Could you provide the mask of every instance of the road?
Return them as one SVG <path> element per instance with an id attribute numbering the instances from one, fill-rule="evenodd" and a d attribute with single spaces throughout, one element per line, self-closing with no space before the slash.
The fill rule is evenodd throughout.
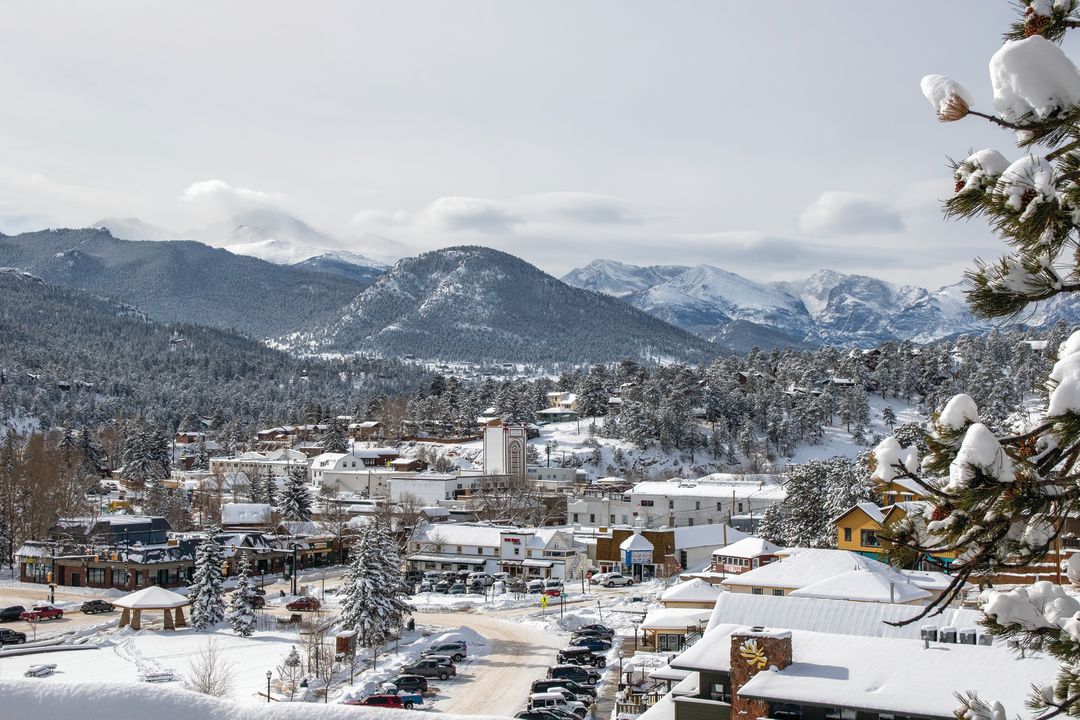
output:
<path id="1" fill-rule="evenodd" d="M 532 682 L 545 676 L 547 668 L 555 664 L 555 655 L 566 643 L 568 635 L 547 632 L 495 616 L 456 612 L 441 613 L 416 613 L 417 623 L 453 628 L 467 626 L 489 639 L 487 653 L 459 664 L 457 678 L 438 684 L 438 691 L 433 704 L 435 710 L 445 713 L 511 716 L 525 707 Z"/>

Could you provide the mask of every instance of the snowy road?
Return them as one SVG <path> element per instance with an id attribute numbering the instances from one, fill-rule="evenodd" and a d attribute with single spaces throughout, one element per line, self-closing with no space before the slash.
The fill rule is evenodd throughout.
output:
<path id="1" fill-rule="evenodd" d="M 518 711 L 524 709 L 532 682 L 545 676 L 547 668 L 554 665 L 556 652 L 566 645 L 567 635 L 542 631 L 530 626 L 483 614 L 451 612 L 447 613 L 416 613 L 417 623 L 449 627 L 468 626 L 489 639 L 488 652 L 458 665 L 458 678 L 438 683 L 438 693 L 432 704 L 434 710 L 445 713 L 497 715 L 511 717 Z"/>

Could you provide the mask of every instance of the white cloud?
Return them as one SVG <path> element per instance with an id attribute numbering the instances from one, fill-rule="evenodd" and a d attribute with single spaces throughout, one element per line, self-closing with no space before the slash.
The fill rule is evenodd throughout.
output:
<path id="1" fill-rule="evenodd" d="M 839 191 L 826 191 L 802 211 L 799 222 L 802 232 L 819 235 L 851 235 L 884 234 L 902 232 L 905 228 L 905 223 L 899 211 L 882 199 L 859 193 Z"/>
<path id="2" fill-rule="evenodd" d="M 209 179 L 191 183 L 180 196 L 187 201 L 207 204 L 231 214 L 259 208 L 282 208 L 288 203 L 288 197 L 280 193 L 273 193 L 241 187 L 234 187 L 221 179 Z"/>

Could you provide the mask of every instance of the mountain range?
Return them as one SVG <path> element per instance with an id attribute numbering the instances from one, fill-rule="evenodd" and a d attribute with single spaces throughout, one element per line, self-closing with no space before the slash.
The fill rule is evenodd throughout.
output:
<path id="1" fill-rule="evenodd" d="M 995 325 L 973 316 L 967 309 L 961 285 L 951 285 L 933 291 L 912 285 L 899 285 L 862 275 L 847 275 L 823 269 L 798 282 L 759 283 L 713 266 L 634 266 L 610 260 L 596 260 L 563 276 L 564 283 L 607 294 L 704 338 L 740 352 L 753 347 L 838 345 L 868 347 L 894 340 L 925 342 L 965 332 L 985 332 Z M 1060 320 L 1074 324 L 1080 317 L 1080 302 L 1063 296 L 1049 302 L 1021 320 L 1027 325 L 1040 326 Z"/>
<path id="2" fill-rule="evenodd" d="M 337 321 L 288 337 L 283 343 L 297 349 L 338 352 L 362 350 L 388 356 L 408 354 L 451 360 L 488 360 L 546 362 L 604 362 L 629 357 L 701 361 L 724 350 L 616 299 L 569 286 L 515 256 L 484 247 L 464 246 L 437 250 L 401 260 L 346 306 Z"/>

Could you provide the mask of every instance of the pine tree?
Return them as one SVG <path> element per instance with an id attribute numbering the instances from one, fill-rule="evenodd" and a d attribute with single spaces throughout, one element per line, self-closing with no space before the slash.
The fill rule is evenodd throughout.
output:
<path id="1" fill-rule="evenodd" d="M 256 620 L 255 610 L 256 594 L 253 582 L 250 576 L 251 572 L 249 553 L 243 552 L 240 556 L 238 563 L 237 585 L 230 599 L 227 618 L 235 633 L 243 637 L 249 637 L 254 633 Z"/>
<path id="2" fill-rule="evenodd" d="M 204 471 L 209 469 L 209 456 L 206 445 L 205 436 L 200 434 L 196 447 L 196 451 L 193 457 L 191 468 L 194 470 L 202 470 Z"/>
<path id="3" fill-rule="evenodd" d="M 277 483 L 277 479 L 273 472 L 272 468 L 267 467 L 265 475 L 263 479 L 263 490 L 262 497 L 263 501 L 273 507 L 277 507 L 277 496 L 278 490 Z"/>
<path id="4" fill-rule="evenodd" d="M 348 432 L 346 424 L 336 417 L 329 421 L 327 428 L 323 436 L 323 451 L 327 453 L 348 453 Z"/>
<path id="5" fill-rule="evenodd" d="M 196 550 L 193 577 L 189 587 L 191 627 L 196 630 L 206 630 L 222 622 L 225 616 L 225 610 L 222 567 L 224 556 L 222 548 L 215 539 L 219 529 L 210 525 L 206 531 Z"/>
<path id="6" fill-rule="evenodd" d="M 402 568 L 402 556 L 389 528 L 381 518 L 375 518 L 363 526 L 350 552 L 351 556 L 350 566 L 343 583 L 340 620 L 343 627 L 357 630 L 366 645 L 370 646 L 382 642 L 401 626 L 404 616 L 410 611 L 405 599 L 408 595 Z"/>
<path id="7" fill-rule="evenodd" d="M 1032 309 L 1032 304 L 1059 296 L 1072 299 L 1080 288 L 1080 261 L 1076 238 L 1080 225 L 1080 186 L 1075 182 L 1080 161 L 1080 95 L 1075 88 L 1076 67 L 1058 44 L 1070 30 L 1080 27 L 1080 4 L 1073 0 L 1049 2 L 1018 1 L 1020 14 L 990 62 L 996 114 L 970 111 L 971 95 L 954 80 L 938 75 L 924 77 L 922 87 L 941 121 L 955 121 L 970 116 L 986 119 L 1007 130 L 1022 152 L 1014 162 L 992 149 L 981 150 L 953 165 L 955 192 L 945 204 L 946 216 L 968 219 L 983 216 L 1006 246 L 1005 256 L 994 262 L 978 261 L 968 276 L 968 306 L 978 317 L 1013 319 Z M 894 446 L 884 442 L 875 450 L 876 474 L 886 480 L 899 474 L 925 486 L 933 506 L 925 515 L 911 514 L 891 532 L 897 558 L 947 549 L 958 557 L 951 565 L 952 580 L 945 592 L 908 620 L 914 623 L 962 598 L 968 580 L 1008 573 L 1008 568 L 1039 565 L 1080 507 L 1076 479 L 1080 464 L 1080 338 L 1078 331 L 1058 347 L 1058 359 L 1051 373 L 1045 408 L 1017 433 L 996 434 L 980 419 L 977 404 L 967 395 L 957 395 L 944 404 L 925 439 L 930 451 L 920 464 L 902 462 Z M 989 592 L 984 610 L 990 632 L 1047 652 L 1062 663 L 1056 680 L 1036 689 L 1027 705 L 1040 717 L 1080 714 L 1080 637 L 1075 630 L 1077 602 L 1056 585 L 1039 583 L 1009 591 Z M 982 700 L 968 694 L 956 716 L 974 717 L 988 708 Z M 1017 707 L 993 714 L 1017 713 Z"/>
<path id="8" fill-rule="evenodd" d="M 307 469 L 305 465 L 297 465 L 292 468 L 286 478 L 286 482 L 281 499 L 280 508 L 285 520 L 307 522 L 311 517 L 311 505 L 312 501 L 307 483 Z"/>

